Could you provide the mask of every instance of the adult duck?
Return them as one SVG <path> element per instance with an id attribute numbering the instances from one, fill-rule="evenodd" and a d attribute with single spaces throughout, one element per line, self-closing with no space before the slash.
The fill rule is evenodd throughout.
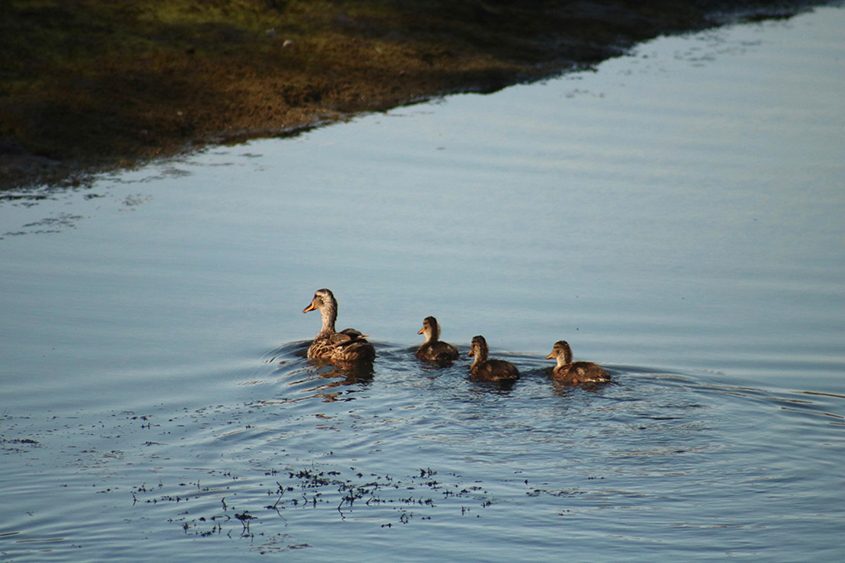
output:
<path id="1" fill-rule="evenodd" d="M 451 363 L 458 358 L 459 354 L 457 349 L 450 344 L 439 340 L 440 334 L 440 329 L 438 321 L 432 316 L 428 316 L 423 321 L 422 327 L 417 333 L 424 335 L 425 340 L 415 353 L 417 358 L 424 361 L 436 363 L 442 365 Z"/>
<path id="2" fill-rule="evenodd" d="M 509 362 L 502 360 L 492 359 L 488 359 L 489 349 L 486 341 L 483 336 L 478 335 L 472 338 L 469 354 L 473 359 L 470 369 L 470 374 L 473 379 L 501 382 L 509 381 L 513 381 L 519 378 L 518 368 Z"/>
<path id="3" fill-rule="evenodd" d="M 551 352 L 545 358 L 556 360 L 556 365 L 553 369 L 552 374 L 555 380 L 567 385 L 598 384 L 610 382 L 610 376 L 600 365 L 590 362 L 572 362 L 572 353 L 570 345 L 566 341 L 560 340 L 555 343 Z"/>
<path id="4" fill-rule="evenodd" d="M 348 328 L 338 332 L 334 329 L 338 310 L 337 301 L 330 290 L 324 288 L 316 291 L 311 302 L 302 312 L 306 313 L 316 310 L 320 311 L 322 319 L 322 328 L 309 347 L 307 353 L 307 358 L 323 360 L 334 363 L 351 363 L 374 360 L 375 351 L 371 343 L 366 340 L 366 335 L 355 329 Z"/>

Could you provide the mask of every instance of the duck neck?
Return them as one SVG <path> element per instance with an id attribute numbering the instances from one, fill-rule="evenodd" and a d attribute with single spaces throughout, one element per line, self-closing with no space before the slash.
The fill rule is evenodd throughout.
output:
<path id="1" fill-rule="evenodd" d="M 335 303 L 327 302 L 320 309 L 322 320 L 322 327 L 319 335 L 329 335 L 335 333 L 335 324 L 337 316 L 337 307 Z"/>
<path id="2" fill-rule="evenodd" d="M 423 342 L 426 344 L 431 344 L 436 342 L 440 339 L 436 329 L 431 329 L 424 332 L 425 341 Z"/>
<path id="3" fill-rule="evenodd" d="M 572 364 L 572 354 L 571 350 L 568 345 L 563 345 L 559 351 L 558 349 L 558 354 L 556 358 L 558 368 L 568 366 Z"/>
<path id="4" fill-rule="evenodd" d="M 487 361 L 488 351 L 486 348 L 480 347 L 476 347 L 473 357 L 473 361 L 471 367 L 473 367 Z"/>

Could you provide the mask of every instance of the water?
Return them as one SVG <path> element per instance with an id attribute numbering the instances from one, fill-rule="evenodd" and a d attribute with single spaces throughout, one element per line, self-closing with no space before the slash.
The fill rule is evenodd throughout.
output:
<path id="1" fill-rule="evenodd" d="M 104 177 L 88 190 L 21 194 L 0 204 L 0 383 L 0 558 L 30 560 L 257 558 L 276 551 L 298 560 L 724 559 L 841 560 L 845 555 L 845 470 L 845 221 L 845 96 L 845 9 L 829 6 L 796 18 L 653 41 L 596 69 L 485 96 L 467 95 L 364 117 L 288 140 L 258 141 Z M 332 287 L 340 301 L 340 324 L 368 332 L 380 353 L 371 376 L 356 379 L 308 364 L 301 355 L 320 320 L 300 313 L 318 287 Z M 494 355 L 517 363 L 524 377 L 510 392 L 468 382 L 466 359 L 443 371 L 421 366 L 411 357 L 421 319 L 436 314 L 446 339 L 465 349 L 473 334 L 485 334 Z M 571 342 L 576 357 L 609 366 L 617 383 L 595 391 L 555 388 L 542 358 L 561 337 Z"/>

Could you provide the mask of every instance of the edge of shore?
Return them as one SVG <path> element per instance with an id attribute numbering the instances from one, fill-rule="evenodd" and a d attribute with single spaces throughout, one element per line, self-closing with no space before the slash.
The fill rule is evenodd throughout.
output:
<path id="1" fill-rule="evenodd" d="M 661 35 L 694 31 L 735 22 L 790 17 L 823 2 L 766 0 L 670 2 L 528 0 L 334 1 L 242 0 L 234 3 L 185 0 L 164 3 L 148 0 L 131 3 L 38 3 L 10 0 L 0 15 L 0 113 L 0 191 L 37 186 L 76 186 L 90 182 L 96 173 L 138 166 L 151 160 L 188 153 L 212 145 L 229 144 L 255 138 L 289 136 L 365 112 L 380 111 L 460 92 L 492 92 L 508 86 L 590 66 L 624 53 L 635 44 Z"/>

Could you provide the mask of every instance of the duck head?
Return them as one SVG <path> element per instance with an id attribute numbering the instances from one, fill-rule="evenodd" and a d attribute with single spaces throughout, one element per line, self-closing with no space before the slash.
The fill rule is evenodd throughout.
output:
<path id="1" fill-rule="evenodd" d="M 322 332 L 330 331 L 334 332 L 334 325 L 337 315 L 337 302 L 333 294 L 329 289 L 324 288 L 316 290 L 310 304 L 302 310 L 304 314 L 316 310 L 320 310 L 323 322 Z"/>
<path id="2" fill-rule="evenodd" d="M 424 335 L 426 342 L 435 342 L 439 340 L 440 330 L 437 320 L 432 316 L 428 316 L 423 320 L 422 327 L 417 333 Z"/>
<path id="3" fill-rule="evenodd" d="M 324 288 L 316 291 L 310 303 L 303 311 L 304 314 L 315 310 L 322 309 L 331 303 L 337 304 L 332 292 L 328 289 Z"/>
<path id="4" fill-rule="evenodd" d="M 566 365 L 572 362 L 572 353 L 570 345 L 565 340 L 561 340 L 554 343 L 552 350 L 546 357 L 546 359 L 552 359 L 557 360 L 557 365 Z"/>
<path id="5" fill-rule="evenodd" d="M 484 337 L 479 334 L 472 339 L 468 355 L 474 358 L 474 363 L 486 361 L 488 353 L 488 346 Z"/>

